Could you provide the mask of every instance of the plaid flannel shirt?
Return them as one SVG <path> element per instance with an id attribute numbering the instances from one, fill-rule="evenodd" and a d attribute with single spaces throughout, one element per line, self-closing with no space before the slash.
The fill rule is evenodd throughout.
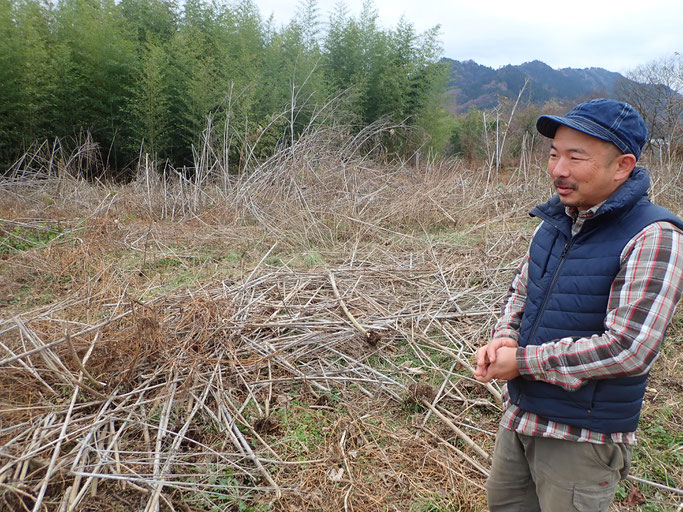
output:
<path id="1" fill-rule="evenodd" d="M 683 233 L 669 222 L 659 222 L 649 225 L 628 242 L 621 254 L 621 268 L 612 285 L 605 320 L 605 330 L 603 334 L 578 339 L 570 337 L 555 340 L 536 346 L 518 347 L 517 362 L 521 376 L 543 381 L 550 380 L 568 390 L 577 390 L 588 380 L 641 375 L 648 372 L 658 355 L 660 345 L 680 297 L 683 280 Z M 522 434 L 583 442 L 636 444 L 635 432 L 604 434 L 551 421 L 532 413 L 524 411 L 512 404 L 505 387 L 503 394 L 503 414 L 501 425 L 505 428 Z M 515 273 L 502 314 L 493 330 L 493 338 L 510 337 L 518 341 L 527 288 L 529 255 L 528 251 Z M 580 231 L 584 221 L 595 213 L 602 203 L 581 213 L 570 207 L 565 210 L 574 220 L 572 235 Z"/>

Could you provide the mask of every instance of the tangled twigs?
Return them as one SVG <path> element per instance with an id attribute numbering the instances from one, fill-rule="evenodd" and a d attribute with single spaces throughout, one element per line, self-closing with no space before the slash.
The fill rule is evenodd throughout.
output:
<path id="1" fill-rule="evenodd" d="M 425 366 L 445 378 L 439 393 L 448 397 L 452 370 L 439 369 L 424 351 L 426 346 L 464 365 L 472 350 L 443 327 L 449 317 L 461 332 L 473 325 L 465 321 L 473 315 L 483 316 L 480 287 L 477 297 L 460 294 L 457 309 L 452 306 L 443 279 L 450 279 L 448 290 L 468 290 L 466 273 L 459 269 L 434 269 L 428 266 L 404 268 L 365 265 L 324 271 L 271 271 L 266 267 L 252 271 L 243 282 L 221 283 L 161 297 L 142 305 L 131 302 L 124 313 L 100 312 L 110 319 L 65 335 L 60 323 L 43 318 L 15 320 L 15 328 L 4 330 L 2 346 L 6 354 L 3 364 L 5 377 L 33 384 L 37 390 L 55 390 L 55 399 L 46 393 L 39 400 L 50 407 L 35 405 L 16 412 L 16 425 L 30 418 L 25 431 L 12 434 L 12 423 L 3 423 L 0 475 L 3 484 L 17 489 L 16 499 L 23 499 L 35 489 L 34 509 L 54 497 L 49 493 L 58 480 L 66 484 L 61 502 L 64 510 L 75 510 L 102 482 L 116 482 L 146 495 L 146 512 L 156 512 L 172 491 L 194 491 L 199 496 L 226 496 L 258 490 L 271 492 L 276 499 L 288 491 L 278 480 L 273 468 L 290 462 L 280 446 L 269 444 L 255 427 L 253 417 L 263 417 L 262 400 L 270 417 L 280 406 L 274 397 L 282 397 L 294 385 L 302 385 L 317 401 L 336 390 L 357 389 L 371 398 L 382 395 L 399 402 L 407 381 L 393 370 L 377 368 L 367 362 L 374 353 L 386 358 L 395 340 L 417 338 L 407 346 Z M 432 403 L 422 404 L 457 434 L 475 454 L 486 461 L 486 452 Z M 339 443 L 345 471 L 352 474 L 347 433 Z M 115 308 L 127 305 L 125 299 L 116 296 L 105 302 Z M 383 332 L 382 344 L 367 343 L 372 332 Z M 226 470 L 235 489 L 224 487 Z M 343 300 L 338 285 L 350 291 Z M 340 305 L 346 318 L 337 315 Z M 68 390 L 68 404 L 61 397 Z M 222 434 L 214 438 L 211 429 Z"/>
<path id="2" fill-rule="evenodd" d="M 345 314 L 352 324 L 363 336 L 368 343 L 372 345 L 376 345 L 379 337 L 377 333 L 372 331 L 369 331 L 362 326 L 350 312 L 347 307 L 338 290 L 335 278 L 333 272 L 328 270 L 328 276 L 335 296 L 338 300 Z"/>
<path id="3" fill-rule="evenodd" d="M 463 431 L 458 427 L 427 400 L 421 398 L 421 403 L 433 413 L 437 416 L 456 433 L 459 438 L 463 441 L 485 460 L 489 462 L 490 458 L 489 455 L 478 445 Z"/>

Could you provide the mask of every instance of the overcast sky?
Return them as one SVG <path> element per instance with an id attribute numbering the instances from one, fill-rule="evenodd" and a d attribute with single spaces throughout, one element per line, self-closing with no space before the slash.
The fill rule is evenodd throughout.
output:
<path id="1" fill-rule="evenodd" d="M 683 0 L 552 0 L 548 1 L 534 0 L 374 0 L 383 28 L 393 28 L 403 14 L 419 33 L 440 24 L 444 56 L 458 60 L 472 59 L 478 63 L 497 68 L 506 64 L 518 64 L 539 59 L 554 68 L 572 67 L 576 68 L 599 67 L 623 73 L 636 66 L 658 58 L 673 56 L 675 51 L 683 54 Z M 286 2 L 275 0 L 254 0 L 265 18 L 273 14 L 277 26 L 285 24 L 292 19 L 297 1 Z M 326 23 L 338 0 L 317 0 L 320 20 Z M 345 0 L 351 16 L 356 16 L 361 12 L 362 0 Z"/>

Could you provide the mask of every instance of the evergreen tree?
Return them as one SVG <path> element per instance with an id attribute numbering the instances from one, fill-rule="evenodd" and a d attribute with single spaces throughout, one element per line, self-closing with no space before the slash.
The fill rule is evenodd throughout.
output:
<path id="1" fill-rule="evenodd" d="M 280 29 L 264 21 L 252 0 L 241 0 L 233 4 L 208 3 L 204 0 L 187 0 L 180 9 L 176 0 L 63 0 L 53 5 L 40 0 L 0 0 L 0 161 L 5 167 L 35 140 L 91 133 L 111 167 L 120 168 L 135 160 L 143 140 L 147 150 L 181 164 L 192 163 L 192 148 L 205 140 L 226 145 L 232 159 L 242 156 L 246 146 L 257 157 L 267 156 L 279 142 L 293 142 L 310 123 L 318 106 L 343 93 L 346 102 L 335 113 L 354 120 L 358 129 L 381 118 L 413 125 L 432 136 L 434 148 L 443 143 L 445 113 L 441 107 L 441 94 L 445 85 L 437 28 L 419 35 L 405 18 L 391 31 L 381 28 L 373 1 L 367 0 L 359 17 L 351 17 L 343 4 L 339 4 L 323 34 L 315 0 L 301 0 L 294 18 Z"/>
<path id="2" fill-rule="evenodd" d="M 130 30 L 126 26 L 119 6 L 112 0 L 64 0 L 60 5 L 58 20 L 58 38 L 68 49 L 70 62 L 62 85 L 65 93 L 62 98 L 67 104 L 59 106 L 70 114 L 67 123 L 74 130 L 88 130 L 101 145 L 108 158 L 108 163 L 116 168 L 126 163 L 122 141 L 126 138 L 129 125 L 126 118 L 131 78 L 139 65 L 135 43 Z"/>
<path id="3" fill-rule="evenodd" d="M 133 83 L 132 96 L 129 106 L 130 139 L 129 144 L 131 150 L 137 149 L 143 141 L 147 152 L 163 156 L 169 156 L 170 119 L 170 96 L 167 77 L 168 57 L 163 47 L 153 43 L 147 43 L 145 51 L 141 58 L 141 65 L 138 71 L 138 75 Z"/>
<path id="4" fill-rule="evenodd" d="M 146 43 L 161 44 L 168 42 L 176 31 L 178 20 L 178 3 L 174 0 L 121 0 L 119 5 L 121 12 L 131 36 L 141 44 L 140 48 L 144 51 Z"/>
<path id="5" fill-rule="evenodd" d="M 54 81 L 54 76 L 51 64 L 52 60 L 50 49 L 53 45 L 48 19 L 50 14 L 44 6 L 36 2 L 22 1 L 16 3 L 16 17 L 20 41 L 22 59 L 21 68 L 18 72 L 21 82 L 22 110 L 20 120 L 22 130 L 23 146 L 28 145 L 35 140 L 48 137 L 53 127 L 50 121 L 54 111 L 54 97 L 57 85 Z"/>
<path id="6" fill-rule="evenodd" d="M 264 120 L 276 114 L 281 114 L 280 122 L 275 124 L 279 127 L 287 126 L 288 139 L 296 138 L 309 123 L 316 106 L 324 102 L 329 97 L 329 88 L 323 71 L 321 50 L 318 41 L 320 23 L 318 19 L 316 1 L 309 0 L 300 4 L 297 13 L 289 24 L 280 32 L 271 37 L 266 48 L 262 73 L 264 86 L 260 91 L 258 105 L 259 117 Z"/>
<path id="7" fill-rule="evenodd" d="M 16 154 L 21 145 L 22 135 L 22 128 L 20 124 L 20 119 L 22 108 L 21 70 L 23 62 L 23 48 L 20 42 L 19 32 L 10 0 L 0 0 L 0 165 L 7 166 Z"/>

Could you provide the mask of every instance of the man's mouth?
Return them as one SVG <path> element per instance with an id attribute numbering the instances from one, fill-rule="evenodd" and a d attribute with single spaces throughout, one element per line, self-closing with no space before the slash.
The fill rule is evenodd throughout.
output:
<path id="1" fill-rule="evenodd" d="M 554 181 L 554 185 L 559 195 L 565 195 L 577 190 L 578 186 L 574 183 L 558 179 Z"/>

